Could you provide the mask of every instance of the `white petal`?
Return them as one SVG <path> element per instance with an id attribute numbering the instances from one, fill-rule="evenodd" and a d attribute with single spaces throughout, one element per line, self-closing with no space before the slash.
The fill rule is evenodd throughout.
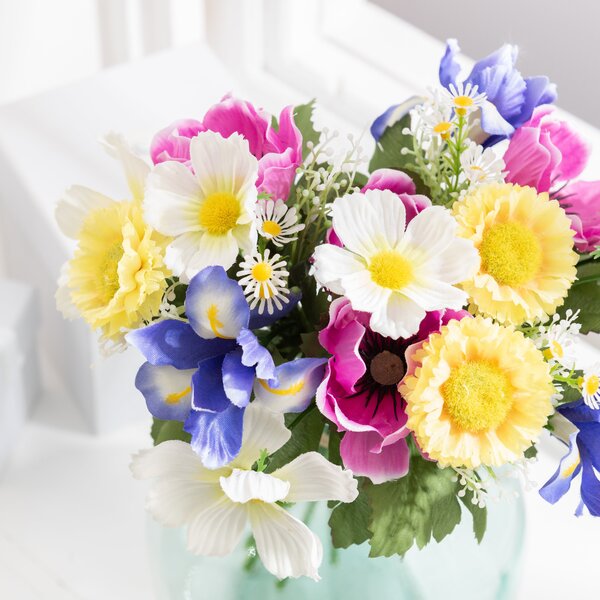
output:
<path id="1" fill-rule="evenodd" d="M 255 185 L 258 174 L 258 161 L 250 152 L 248 142 L 239 134 L 235 133 L 224 139 L 219 133 L 207 131 L 200 133 L 191 140 L 190 147 L 191 160 L 200 186 L 205 196 L 214 193 L 231 193 L 246 204 L 246 197 L 248 193 L 256 194 Z M 251 208 L 254 210 L 254 201 Z"/>
<path id="2" fill-rule="evenodd" d="M 245 503 L 251 500 L 258 500 L 269 503 L 274 503 L 283 500 L 287 496 L 290 489 L 290 483 L 263 472 L 259 472 L 251 470 L 246 470 L 234 469 L 232 473 L 228 476 L 220 478 L 220 482 L 221 488 L 228 498 L 234 502 L 241 503 Z"/>
<path id="3" fill-rule="evenodd" d="M 352 193 L 335 200 L 332 208 L 333 226 L 336 234 L 347 249 L 363 257 L 368 257 L 377 251 L 382 234 L 378 229 L 378 220 L 375 211 L 368 201 L 364 193 Z"/>
<path id="4" fill-rule="evenodd" d="M 148 224 L 164 235 L 175 236 L 194 231 L 200 231 L 199 214 L 200 203 L 202 196 L 198 183 L 187 167 L 180 163 L 172 161 L 168 161 L 156 165 L 148 177 L 146 193 L 143 204 L 144 217 Z"/>
<path id="5" fill-rule="evenodd" d="M 245 505 L 233 503 L 223 495 L 221 499 L 207 507 L 197 514 L 188 529 L 188 550 L 193 553 L 204 556 L 224 556 L 230 554 L 239 543 L 247 523 L 247 510 Z"/>
<path id="6" fill-rule="evenodd" d="M 462 282 L 468 280 L 476 274 L 479 269 L 480 263 L 480 259 L 479 254 L 471 241 L 466 239 L 459 238 L 455 238 L 440 256 L 438 266 L 438 278 L 442 281 L 453 284 Z"/>
<path id="7" fill-rule="evenodd" d="M 147 510 L 160 522 L 168 526 L 179 526 L 189 523 L 202 508 L 215 502 L 223 496 L 218 479 L 230 471 L 226 469 L 212 471 L 204 468 L 199 458 L 187 443 L 171 440 L 160 444 L 152 449 L 142 451 L 134 456 L 130 467 L 133 474 L 137 479 L 157 479 L 152 485 L 147 498 Z"/>
<path id="8" fill-rule="evenodd" d="M 303 523 L 289 514 L 280 506 L 261 503 L 253 503 L 247 507 L 258 553 L 266 569 L 278 578 L 306 576 L 319 581 L 318 569 L 322 561 L 323 551 L 319 538 Z"/>
<path id="9" fill-rule="evenodd" d="M 198 250 L 199 244 L 203 234 L 202 232 L 191 232 L 182 235 L 176 238 L 167 246 L 165 254 L 165 263 L 169 268 L 173 274 L 181 278 L 185 281 L 189 281 L 189 278 L 186 278 L 185 273 L 188 265 L 196 254 Z"/>
<path id="10" fill-rule="evenodd" d="M 363 271 L 343 277 L 341 281 L 341 286 L 351 303 L 354 310 L 363 311 L 371 313 L 379 310 L 386 305 L 392 292 L 391 290 L 377 285 L 372 280 L 370 272 L 365 268 Z"/>
<path id="11" fill-rule="evenodd" d="M 413 218 L 407 227 L 405 236 L 403 240 L 403 244 L 421 248 L 431 256 L 435 256 L 443 253 L 448 246 L 456 239 L 456 233 L 457 223 L 448 210 L 440 206 L 436 206 L 426 208 Z"/>
<path id="12" fill-rule="evenodd" d="M 290 482 L 289 494 L 285 497 L 286 502 L 296 502 L 330 500 L 345 502 L 351 502 L 355 500 L 358 494 L 356 481 L 349 470 L 344 470 L 340 467 L 331 463 L 320 454 L 316 452 L 309 452 L 301 455 L 285 466 L 273 472 L 271 476 Z"/>
<path id="13" fill-rule="evenodd" d="M 123 167 L 127 183 L 134 199 L 141 200 L 144 196 L 144 190 L 147 178 L 150 171 L 149 165 L 141 158 L 133 153 L 123 136 L 115 133 L 109 133 L 102 141 L 105 148 L 110 155 L 120 161 Z"/>
<path id="14" fill-rule="evenodd" d="M 397 293 L 392 293 L 387 304 L 379 310 L 373 313 L 370 320 L 370 326 L 372 330 L 382 335 L 396 339 L 401 337 L 407 338 L 417 333 L 421 322 L 425 316 L 425 310 L 410 299 Z"/>
<path id="15" fill-rule="evenodd" d="M 402 289 L 402 293 L 409 298 L 426 311 L 440 310 L 446 308 L 458 310 L 466 303 L 468 297 L 465 292 L 447 283 L 421 277 Z"/>
<path id="16" fill-rule="evenodd" d="M 291 438 L 291 433 L 285 426 L 283 414 L 273 412 L 252 402 L 245 411 L 243 433 L 242 446 L 239 454 L 229 465 L 235 468 L 250 469 L 259 456 L 264 448 L 270 455 L 284 445 Z"/>
<path id="17" fill-rule="evenodd" d="M 344 290 L 341 286 L 340 281 L 343 276 L 358 272 L 364 271 L 366 267 L 359 257 L 345 249 L 329 244 L 323 244 L 315 248 L 313 256 L 314 260 L 314 276 L 318 283 L 322 286 L 337 294 L 344 295 Z"/>
<path id="18" fill-rule="evenodd" d="M 83 186 L 75 185 L 67 189 L 63 196 L 59 201 L 55 210 L 55 218 L 63 234 L 73 239 L 77 239 L 81 228 L 88 214 L 95 209 L 108 207 L 116 203 L 115 201 L 100 193 Z"/>
<path id="19" fill-rule="evenodd" d="M 185 269 L 187 277 L 190 279 L 197 273 L 206 267 L 211 266 L 221 266 L 227 270 L 234 264 L 239 253 L 239 248 L 236 240 L 231 232 L 221 236 L 215 236 L 204 232 L 197 240 L 196 252 L 191 257 L 187 263 Z"/>
<path id="20" fill-rule="evenodd" d="M 57 284 L 57 290 L 55 294 L 56 305 L 58 309 L 66 319 L 73 320 L 77 319 L 81 316 L 78 310 L 72 301 L 70 288 L 68 287 L 69 277 L 69 262 L 67 262 L 62 265 Z"/>
<path id="21" fill-rule="evenodd" d="M 404 236 L 406 221 L 406 209 L 401 199 L 395 194 L 388 190 L 369 190 L 365 192 L 366 199 L 374 209 L 376 217 L 376 225 L 375 234 L 378 241 L 382 235 L 385 239 L 385 247 L 395 248 Z M 377 245 L 381 246 L 381 242 Z"/>
<path id="22" fill-rule="evenodd" d="M 252 252 L 256 246 L 258 237 L 258 233 L 255 219 L 251 223 L 236 226 L 231 232 L 234 237 L 239 248 L 248 253 Z"/>

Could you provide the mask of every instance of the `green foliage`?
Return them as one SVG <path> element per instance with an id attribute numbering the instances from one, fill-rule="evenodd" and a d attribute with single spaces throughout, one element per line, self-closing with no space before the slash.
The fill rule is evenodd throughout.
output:
<path id="1" fill-rule="evenodd" d="M 410 116 L 408 113 L 400 120 L 390 127 L 385 130 L 378 142 L 374 153 L 369 164 L 369 171 L 372 172 L 377 169 L 386 168 L 394 169 L 403 171 L 410 175 L 414 182 L 417 188 L 417 193 L 429 195 L 430 190 L 411 166 L 414 159 L 411 155 L 402 153 L 403 148 L 413 149 L 413 139 L 412 135 L 407 135 L 403 133 L 403 129 L 410 126 Z"/>
<path id="2" fill-rule="evenodd" d="M 467 491 L 466 495 L 460 498 L 460 499 L 471 514 L 473 519 L 473 532 L 478 543 L 481 543 L 487 526 L 487 509 L 484 507 L 482 508 L 477 505 L 472 503 L 472 492 Z M 535 446 L 531 447 L 535 450 Z"/>
<path id="3" fill-rule="evenodd" d="M 332 512 L 329 520 L 329 524 L 331 531 L 332 541 L 334 548 L 346 548 L 354 544 L 359 545 L 369 539 L 371 533 L 368 527 L 371 516 L 371 509 L 369 504 L 367 495 L 361 485 L 370 485 L 367 481 L 361 482 L 359 495 L 355 501 L 351 503 L 340 503 Z"/>
<path id="4" fill-rule="evenodd" d="M 581 333 L 596 332 L 600 332 L 600 261 L 593 261 L 584 263 L 578 267 L 578 279 L 572 287 L 564 304 L 560 309 L 560 312 L 563 316 L 569 307 L 573 312 L 579 309 L 580 313 L 577 320 L 581 325 Z"/>
<path id="5" fill-rule="evenodd" d="M 151 436 L 155 446 L 165 441 L 172 440 L 180 440 L 190 444 L 191 439 L 191 435 L 183 430 L 183 423 L 178 421 L 164 421 L 154 418 L 151 430 Z"/>
<path id="6" fill-rule="evenodd" d="M 299 105 L 294 108 L 294 122 L 302 134 L 303 142 L 303 159 L 305 159 L 309 153 L 309 149 L 306 143 L 311 142 L 315 145 L 319 142 L 320 137 L 320 133 L 315 130 L 312 116 L 313 114 L 315 103 L 315 98 L 306 104 Z"/>
<path id="7" fill-rule="evenodd" d="M 315 409 L 315 405 L 311 404 L 303 413 L 286 415 L 286 426 L 292 430 L 292 436 L 288 442 L 271 456 L 268 464 L 267 471 L 271 472 L 279 468 L 288 463 L 303 453 L 311 451 L 318 451 L 321 437 L 324 427 L 324 421 L 320 412 Z"/>
<path id="8" fill-rule="evenodd" d="M 433 536 L 438 542 L 451 532 L 460 521 L 461 513 L 457 498 L 458 483 L 453 481 L 454 473 L 451 469 L 439 469 L 436 464 L 415 455 L 411 459 L 410 469 L 406 476 L 398 480 L 365 488 L 372 511 L 372 517 L 368 527 L 372 531 L 370 557 L 389 556 L 395 554 L 404 555 L 415 543 L 420 548 L 424 547 Z"/>

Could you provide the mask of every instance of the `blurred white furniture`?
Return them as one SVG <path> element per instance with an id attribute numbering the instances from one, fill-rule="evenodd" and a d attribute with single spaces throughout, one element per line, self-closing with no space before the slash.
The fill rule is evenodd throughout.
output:
<path id="1" fill-rule="evenodd" d="M 37 353 L 37 335 L 39 324 L 36 298 L 32 287 L 11 281 L 0 279 L 0 477 L 6 468 L 11 450 L 19 438 L 27 416 L 31 411 L 39 396 L 40 386 Z"/>

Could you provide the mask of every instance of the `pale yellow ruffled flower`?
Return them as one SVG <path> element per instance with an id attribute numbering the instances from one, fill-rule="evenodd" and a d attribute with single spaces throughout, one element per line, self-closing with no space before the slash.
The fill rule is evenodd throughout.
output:
<path id="1" fill-rule="evenodd" d="M 408 428 L 412 430 L 421 449 L 433 459 L 445 466 L 476 468 L 481 465 L 496 466 L 520 459 L 525 451 L 536 441 L 553 409 L 550 399 L 554 391 L 548 365 L 533 342 L 511 328 L 497 324 L 490 319 L 479 316 L 450 321 L 439 333 L 433 334 L 410 358 L 413 368 L 399 389 L 407 402 Z"/>
<path id="2" fill-rule="evenodd" d="M 454 204 L 453 213 L 459 225 L 458 235 L 472 241 L 480 254 L 481 266 L 476 275 L 461 284 L 469 296 L 472 308 L 503 323 L 519 324 L 525 321 L 543 320 L 562 304 L 576 276 L 577 255 L 573 250 L 573 234 L 568 217 L 557 201 L 550 200 L 547 193 L 538 194 L 534 188 L 495 183 L 481 186 Z"/>

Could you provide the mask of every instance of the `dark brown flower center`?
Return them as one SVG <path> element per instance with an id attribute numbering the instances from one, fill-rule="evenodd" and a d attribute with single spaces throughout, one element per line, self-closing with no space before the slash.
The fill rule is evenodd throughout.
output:
<path id="1" fill-rule="evenodd" d="M 375 356 L 370 363 L 370 373 L 374 380 L 381 385 L 387 386 L 396 384 L 405 376 L 405 368 L 402 359 L 397 355 L 387 350 L 384 350 Z"/>

